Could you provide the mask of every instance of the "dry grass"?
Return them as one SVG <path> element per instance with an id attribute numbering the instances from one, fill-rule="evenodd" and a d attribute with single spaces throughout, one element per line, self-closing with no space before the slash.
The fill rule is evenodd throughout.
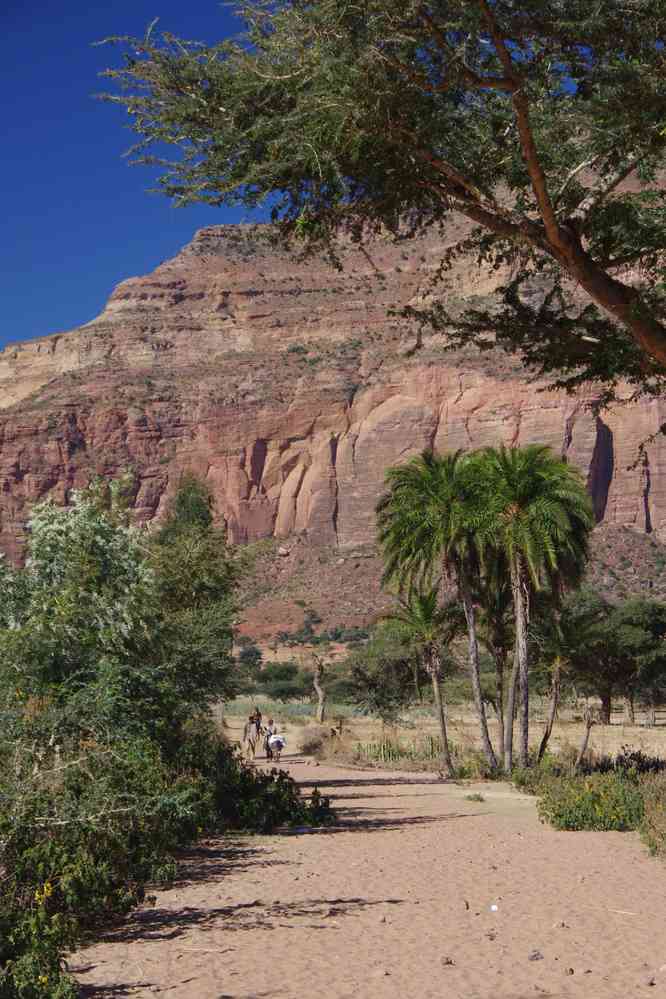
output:
<path id="1" fill-rule="evenodd" d="M 298 753 L 341 763 L 359 761 L 358 744 L 376 743 L 385 739 L 417 744 L 429 736 L 437 736 L 438 728 L 435 719 L 427 716 L 407 716 L 404 724 L 386 726 L 378 719 L 352 716 L 342 719 L 342 730 L 333 737 L 332 730 L 337 720 L 329 720 L 322 726 L 317 726 L 313 717 L 289 717 L 289 704 L 274 714 L 279 730 L 287 736 L 288 753 Z M 609 726 L 597 725 L 592 729 L 589 750 L 599 755 L 615 755 L 625 746 L 653 755 L 666 758 L 666 726 L 653 728 L 616 723 Z M 480 748 L 478 725 L 470 706 L 457 706 L 451 709 L 449 721 L 449 737 L 460 757 L 473 756 Z M 579 746 L 584 730 L 582 722 L 563 719 L 555 724 L 550 746 L 555 752 Z M 244 718 L 227 715 L 225 719 L 227 736 L 231 742 L 240 741 Z M 537 746 L 541 738 L 544 724 L 538 720 L 532 720 L 530 744 Z M 490 718 L 489 727 L 494 746 L 498 741 L 497 723 Z M 427 768 L 425 763 L 404 762 L 404 768 Z M 438 762 L 433 760 L 429 766 L 436 768 Z"/>

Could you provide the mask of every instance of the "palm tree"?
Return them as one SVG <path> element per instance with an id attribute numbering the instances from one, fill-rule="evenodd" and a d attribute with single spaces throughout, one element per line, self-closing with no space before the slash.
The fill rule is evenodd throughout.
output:
<path id="1" fill-rule="evenodd" d="M 448 739 L 444 698 L 441 687 L 443 677 L 442 648 L 449 646 L 462 625 L 458 605 L 452 604 L 439 607 L 439 583 L 431 587 L 410 590 L 407 598 L 398 597 L 398 610 L 388 616 L 388 620 L 397 623 L 420 657 L 424 668 L 431 680 L 434 700 L 440 731 L 442 750 L 442 768 L 450 777 L 454 770 Z"/>
<path id="2" fill-rule="evenodd" d="M 529 445 L 525 447 L 486 449 L 476 455 L 478 481 L 486 494 L 485 507 L 492 512 L 492 542 L 505 556 L 509 566 L 515 626 L 514 674 L 509 687 L 505 732 L 505 768 L 511 770 L 513 749 L 513 720 L 517 680 L 520 688 L 520 717 L 521 722 L 520 763 L 525 767 L 528 763 L 529 711 L 528 661 L 528 628 L 530 616 L 530 592 L 541 589 L 547 582 L 557 593 L 565 586 L 568 578 L 578 579 L 587 555 L 588 538 L 594 524 L 592 506 L 580 473 L 543 445 Z"/>
<path id="3" fill-rule="evenodd" d="M 475 704 L 479 720 L 483 750 L 490 766 L 496 769 L 497 761 L 490 739 L 484 703 L 481 691 L 476 612 L 472 591 L 473 581 L 478 575 L 483 545 L 481 541 L 487 516 L 484 504 L 477 502 L 477 491 L 468 474 L 469 461 L 460 451 L 440 456 L 425 451 L 402 465 L 389 468 L 386 474 L 387 491 L 377 505 L 378 535 L 385 559 L 384 581 L 396 581 L 401 589 L 416 583 L 430 582 L 442 566 L 444 581 L 454 579 L 463 608 L 467 626 L 470 674 Z"/>

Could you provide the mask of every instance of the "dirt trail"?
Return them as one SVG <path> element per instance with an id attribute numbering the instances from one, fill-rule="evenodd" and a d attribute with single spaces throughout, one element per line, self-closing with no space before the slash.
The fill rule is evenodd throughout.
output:
<path id="1" fill-rule="evenodd" d="M 455 786 L 413 773 L 314 768 L 298 757 L 283 761 L 306 790 L 316 784 L 332 797 L 339 822 L 325 831 L 211 841 L 187 854 L 179 883 L 158 892 L 156 906 L 135 912 L 126 925 L 76 955 L 70 963 L 87 999 L 165 994 L 172 999 L 314 999 L 396 999 L 524 999 L 542 996 L 629 999 L 643 995 L 666 996 L 666 867 L 649 857 L 634 834 L 558 833 L 539 824 L 533 800 L 504 785 Z M 471 791 L 482 793 L 484 801 L 466 800 Z"/>

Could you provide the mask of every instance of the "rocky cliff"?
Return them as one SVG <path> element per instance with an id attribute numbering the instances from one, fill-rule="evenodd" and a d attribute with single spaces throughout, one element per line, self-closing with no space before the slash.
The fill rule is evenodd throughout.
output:
<path id="1" fill-rule="evenodd" d="M 439 235 L 396 243 L 379 239 L 367 252 L 349 247 L 340 272 L 323 260 L 298 262 L 269 246 L 255 227 L 203 228 L 183 251 L 147 276 L 128 280 L 117 286 L 100 318 L 70 332 L 12 346 L 0 353 L 0 546 L 13 557 L 19 557 L 30 505 L 46 495 L 65 502 L 69 491 L 95 473 L 113 475 L 131 466 L 137 475 L 136 510 L 141 520 L 159 517 L 184 468 L 192 470 L 209 482 L 233 541 L 299 534 L 318 544 L 351 551 L 373 539 L 373 510 L 387 466 L 427 446 L 443 449 L 509 442 L 545 441 L 584 469 L 599 520 L 666 537 L 666 441 L 658 437 L 637 467 L 638 445 L 666 420 L 661 402 L 644 402 L 615 408 L 596 418 L 589 409 L 592 393 L 572 397 L 543 390 L 502 354 L 447 353 L 439 337 L 431 337 L 415 352 L 413 334 L 388 312 L 427 293 L 428 279 L 440 261 L 447 237 Z M 447 276 L 445 293 L 449 299 L 491 294 L 495 279 L 463 261 Z"/>

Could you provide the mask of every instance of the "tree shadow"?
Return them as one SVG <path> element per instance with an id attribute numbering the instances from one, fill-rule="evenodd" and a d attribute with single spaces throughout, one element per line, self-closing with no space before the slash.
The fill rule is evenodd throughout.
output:
<path id="1" fill-rule="evenodd" d="M 88 985 L 79 985 L 77 994 L 79 999 L 115 999 L 115 997 L 119 997 L 136 995 L 136 990 L 140 988 L 151 989 L 155 983 L 142 981 L 128 983 L 114 983 L 110 985 L 101 986 L 92 984 Z"/>
<path id="2" fill-rule="evenodd" d="M 181 888 L 203 880 L 214 882 L 222 880 L 233 873 L 244 872 L 259 868 L 288 865 L 290 861 L 270 858 L 271 850 L 264 846 L 248 846 L 243 843 L 235 842 L 221 844 L 218 840 L 208 844 L 201 844 L 180 852 L 178 858 L 178 868 L 176 876 L 169 884 L 168 888 Z"/>
<path id="3" fill-rule="evenodd" d="M 435 785 L 442 786 L 447 784 L 456 786 L 458 781 L 436 777 L 432 778 L 388 777 L 378 777 L 368 778 L 340 778 L 304 780 L 298 780 L 299 787 L 306 788 L 365 787 L 383 786 L 418 785 L 430 786 Z"/>
<path id="4" fill-rule="evenodd" d="M 281 830 L 279 835 L 283 836 L 308 834 L 325 835 L 355 831 L 360 832 L 387 831 L 416 826 L 422 826 L 442 823 L 457 819 L 475 818 L 484 813 L 451 813 L 446 815 L 432 816 L 409 816 L 378 818 L 366 817 L 371 808 L 352 808 L 348 807 L 337 811 L 338 817 L 334 824 L 317 827 L 299 827 Z M 384 813 L 390 809 L 381 808 L 376 809 Z"/>
<path id="5" fill-rule="evenodd" d="M 405 900 L 393 898 L 370 900 L 359 897 L 309 899 L 292 902 L 271 901 L 266 903 L 259 899 L 252 901 L 210 908 L 197 908 L 186 906 L 174 909 L 156 908 L 143 910 L 134 914 L 129 922 L 106 933 L 101 939 L 106 942 L 120 942 L 127 943 L 156 940 L 172 940 L 181 936 L 193 926 L 204 932 L 220 930 L 226 933 L 260 929 L 269 931 L 278 928 L 290 927 L 290 920 L 299 920 L 298 926 L 303 926 L 303 920 L 309 920 L 307 927 L 314 929 L 325 929 L 331 924 L 323 921 L 335 917 L 342 917 L 373 906 L 402 904 Z"/>

